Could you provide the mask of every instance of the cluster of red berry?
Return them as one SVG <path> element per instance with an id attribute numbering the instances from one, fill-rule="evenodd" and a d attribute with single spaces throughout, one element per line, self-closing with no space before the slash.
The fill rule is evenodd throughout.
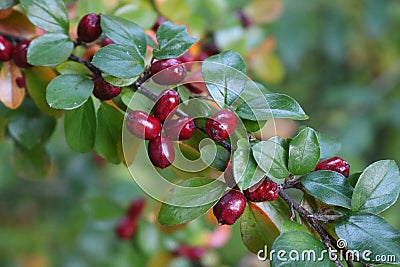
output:
<path id="1" fill-rule="evenodd" d="M 119 239 L 123 239 L 124 240 L 132 238 L 136 231 L 137 227 L 137 221 L 143 210 L 145 205 L 145 201 L 142 197 L 133 201 L 132 202 L 129 206 L 127 210 L 126 215 L 122 218 L 120 220 L 116 226 L 115 231 Z"/>
<path id="2" fill-rule="evenodd" d="M 278 184 L 267 178 L 247 189 L 242 194 L 237 187 L 224 194 L 213 208 L 213 212 L 219 223 L 220 224 L 224 224 L 231 225 L 236 222 L 238 218 L 242 215 L 245 209 L 247 200 L 254 202 L 274 201 L 278 196 L 279 190 Z M 350 176 L 349 175 L 350 166 L 348 162 L 339 157 L 333 157 L 318 163 L 315 170 L 329 170 L 337 172 L 346 177 Z"/>

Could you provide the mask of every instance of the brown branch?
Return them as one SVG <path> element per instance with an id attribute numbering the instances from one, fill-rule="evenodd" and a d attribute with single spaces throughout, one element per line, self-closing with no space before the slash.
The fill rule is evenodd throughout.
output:
<path id="1" fill-rule="evenodd" d="M 91 63 L 88 61 L 73 54 L 71 54 L 68 59 L 82 64 L 86 66 L 95 76 L 96 77 L 101 77 L 101 71 Z"/>

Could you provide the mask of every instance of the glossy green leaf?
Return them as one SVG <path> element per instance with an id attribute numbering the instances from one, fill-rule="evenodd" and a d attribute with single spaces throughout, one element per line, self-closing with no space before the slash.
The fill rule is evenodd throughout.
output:
<path id="1" fill-rule="evenodd" d="M 240 222 L 240 230 L 242 239 L 247 248 L 252 252 L 256 254 L 266 246 L 270 248 L 275 240 L 279 235 L 280 233 L 277 227 L 274 223 L 262 209 L 253 203 L 249 202 L 244 212 L 241 217 Z"/>
<path id="2" fill-rule="evenodd" d="M 221 108 L 225 108 L 225 104 L 229 106 L 233 104 L 246 87 L 248 79 L 246 75 L 246 66 L 244 60 L 237 52 L 231 51 L 226 51 L 219 54 L 206 58 L 202 65 L 202 75 L 210 94 L 214 100 Z"/>
<path id="3" fill-rule="evenodd" d="M 258 165 L 266 174 L 275 178 L 280 178 L 282 179 L 288 177 L 290 174 L 287 169 L 288 153 L 282 146 L 274 142 L 270 141 L 261 141 L 253 146 L 252 150 L 254 158 L 258 164 Z"/>
<path id="4" fill-rule="evenodd" d="M 56 123 L 55 119 L 44 114 L 34 105 L 33 101 L 29 100 L 25 100 L 18 110 L 11 111 L 9 117 L 8 130 L 11 136 L 20 144 L 26 148 L 31 149 L 37 145 L 45 143 L 50 137 L 55 129 Z"/>
<path id="5" fill-rule="evenodd" d="M 395 260 L 389 263 L 394 264 L 400 264 L 400 233 L 398 232 L 380 216 L 364 213 L 355 213 L 336 223 L 335 224 L 335 229 L 337 234 L 341 239 L 345 240 L 347 245 L 346 248 L 354 251 L 359 251 L 360 256 L 359 260 L 363 262 L 376 263 L 377 257 L 390 257 Z"/>
<path id="6" fill-rule="evenodd" d="M 368 213 L 378 214 L 390 207 L 396 202 L 400 192 L 400 176 L 399 169 L 395 161 L 391 160 L 381 160 L 369 165 L 363 172 L 359 178 L 354 190 L 351 206 L 353 211 L 370 212 Z"/>
<path id="7" fill-rule="evenodd" d="M 198 41 L 198 38 L 194 38 L 189 35 L 186 30 L 186 26 L 182 25 L 178 26 L 168 21 L 161 25 L 158 29 L 156 33 L 156 37 L 158 42 L 158 48 L 154 49 L 153 53 L 155 58 L 159 60 L 178 57 L 187 51 L 192 45 Z"/>
<path id="8" fill-rule="evenodd" d="M 128 20 L 114 16 L 102 15 L 101 18 L 101 25 L 103 33 L 116 44 L 124 45 L 131 48 L 129 50 L 135 50 L 135 55 L 139 55 L 143 58 L 146 53 L 146 35 L 141 27 L 134 23 Z"/>
<path id="9" fill-rule="evenodd" d="M 97 153 L 108 161 L 115 164 L 119 164 L 121 162 L 118 151 L 118 144 L 120 144 L 122 139 L 122 135 L 123 115 L 113 107 L 103 102 L 102 102 L 97 112 L 97 123 L 95 143 L 95 149 Z"/>
<path id="10" fill-rule="evenodd" d="M 92 72 L 84 65 L 80 63 L 73 61 L 65 61 L 57 66 L 56 69 L 60 74 L 69 74 L 86 75 L 91 76 L 92 74 Z"/>
<path id="11" fill-rule="evenodd" d="M 237 144 L 238 146 L 233 155 L 233 161 L 232 161 L 234 177 L 236 182 L 240 189 L 244 190 L 259 182 L 264 176 L 265 172 L 260 169 L 250 150 L 250 145 L 246 139 L 240 139 Z"/>
<path id="12" fill-rule="evenodd" d="M 275 241 L 271 249 L 276 252 L 272 254 L 271 265 L 273 267 L 296 267 L 300 266 L 317 267 L 333 267 L 337 265 L 330 261 L 327 252 L 323 253 L 326 249 L 322 243 L 310 234 L 297 230 L 282 233 Z M 324 255 L 323 260 L 320 260 L 321 255 Z M 279 251 L 283 251 L 282 252 L 278 254 Z"/>
<path id="13" fill-rule="evenodd" d="M 64 125 L 64 129 L 66 140 L 69 146 L 74 150 L 83 153 L 88 152 L 92 150 L 94 145 L 96 130 L 96 117 L 95 110 L 93 102 L 90 97 L 83 105 L 76 109 L 65 112 Z"/>
<path id="14" fill-rule="evenodd" d="M 282 228 L 284 223 L 290 216 L 290 211 L 289 207 L 285 201 L 280 197 L 279 197 L 273 201 L 267 201 L 265 202 L 257 203 L 260 208 L 264 211 L 276 226 L 279 230 L 280 229 Z"/>
<path id="15" fill-rule="evenodd" d="M 190 207 L 174 206 L 163 203 L 158 216 L 158 220 L 161 224 L 170 226 L 185 223 L 191 221 L 204 214 L 214 205 L 226 190 L 226 185 L 219 181 L 207 178 L 198 178 L 189 179 L 179 184 L 181 186 L 194 188 L 212 184 L 214 190 L 202 190 L 199 194 L 191 196 L 190 200 L 186 197 L 190 197 L 183 191 L 178 190 L 169 196 L 168 197 L 176 199 L 183 198 L 182 202 L 185 202 L 185 199 L 188 199 L 187 204 L 193 205 Z M 216 199 L 214 200 L 210 202 L 210 199 Z M 180 194 L 181 191 L 184 194 Z M 198 204 L 196 207 L 196 203 Z"/>
<path id="16" fill-rule="evenodd" d="M 0 2 L 0 10 L 5 9 L 6 9 L 15 5 L 18 3 L 18 0 L 4 0 Z"/>
<path id="17" fill-rule="evenodd" d="M 116 77 L 123 78 L 133 78 L 139 76 L 144 70 L 144 61 L 141 55 L 137 53 L 137 51 L 130 46 L 114 44 L 111 44 L 104 47 L 97 51 L 93 58 L 92 63 L 94 65 L 101 70 Z"/>
<path id="18" fill-rule="evenodd" d="M 295 221 L 287 220 L 285 220 L 282 226 L 281 230 L 282 234 L 283 232 L 294 231 L 301 231 L 307 233 L 309 233 L 308 229 L 303 225 Z"/>
<path id="19" fill-rule="evenodd" d="M 68 34 L 69 26 L 69 20 L 66 8 L 62 0 L 20 0 L 21 5 L 29 19 L 33 24 L 42 29 L 49 32 L 55 32 Z"/>
<path id="20" fill-rule="evenodd" d="M 34 39 L 30 44 L 28 48 L 27 57 L 29 63 L 33 65 L 44 66 L 52 66 L 64 62 L 68 58 L 72 51 L 74 47 L 73 43 L 67 35 L 63 33 L 49 33 L 40 36 Z"/>
<path id="21" fill-rule="evenodd" d="M 288 163 L 289 171 L 295 175 L 299 175 L 307 173 L 313 170 L 318 162 L 320 155 L 320 149 L 318 139 L 316 134 L 314 130 L 308 127 L 300 131 L 298 135 L 290 142 L 289 149 L 289 159 Z"/>
<path id="22" fill-rule="evenodd" d="M 137 79 L 139 77 L 127 78 L 120 78 L 109 75 L 105 75 L 103 76 L 104 80 L 113 85 L 121 87 L 126 87 L 133 84 Z M 115 100 L 114 98 L 113 101 Z"/>
<path id="23" fill-rule="evenodd" d="M 243 120 L 241 120 L 245 127 L 248 132 L 254 133 L 258 131 L 264 127 L 267 122 L 268 121 L 254 121 L 242 119 Z"/>
<path id="24" fill-rule="evenodd" d="M 61 75 L 52 80 L 49 84 L 46 91 L 46 99 L 50 107 L 58 109 L 63 109 L 68 110 L 77 108 L 84 104 L 90 96 L 93 90 L 94 85 L 92 80 L 85 76 L 73 74 L 64 74 L 66 75 Z"/>
<path id="25" fill-rule="evenodd" d="M 308 117 L 303 110 L 296 100 L 295 100 L 289 96 L 282 94 L 274 93 L 272 94 L 264 94 L 264 98 L 259 96 L 249 100 L 239 106 L 236 110 L 236 112 L 240 118 L 244 119 L 253 120 L 266 120 L 276 118 L 286 118 L 296 120 L 304 120 L 308 119 Z"/>
<path id="26" fill-rule="evenodd" d="M 338 155 L 339 152 L 341 148 L 341 144 L 334 138 L 324 134 L 317 132 L 316 132 L 318 139 L 320 147 L 320 160 L 327 159 L 332 157 Z"/>
<path id="27" fill-rule="evenodd" d="M 204 162 L 207 163 L 211 163 L 210 166 L 211 167 L 220 171 L 224 171 L 226 167 L 226 165 L 230 157 L 230 153 L 225 149 L 221 146 L 217 145 L 213 144 L 208 144 L 200 148 L 201 157 Z"/>
<path id="28" fill-rule="evenodd" d="M 29 149 L 18 145 L 16 145 L 11 159 L 11 163 L 15 170 L 18 177 L 28 179 L 43 179 L 47 177 L 50 172 L 51 166 L 51 160 L 49 155 L 45 147 L 41 145 L 37 145 Z"/>
<path id="29" fill-rule="evenodd" d="M 57 76 L 52 69 L 47 67 L 32 67 L 25 69 L 24 73 L 26 78 L 27 88 L 30 96 L 33 100 L 38 108 L 44 113 L 48 115 L 59 119 L 62 115 L 62 111 L 58 109 L 54 109 L 50 107 L 46 99 L 46 89 L 51 80 Z"/>
<path id="30" fill-rule="evenodd" d="M 338 173 L 333 171 L 324 170 L 322 171 L 316 171 L 306 175 L 301 179 L 302 184 L 309 193 L 320 201 L 327 204 L 347 208 L 351 208 L 351 200 L 353 189 L 350 184 L 344 176 Z"/>

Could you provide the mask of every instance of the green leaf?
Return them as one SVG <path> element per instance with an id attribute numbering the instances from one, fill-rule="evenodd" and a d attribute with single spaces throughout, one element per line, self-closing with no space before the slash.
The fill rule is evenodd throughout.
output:
<path id="1" fill-rule="evenodd" d="M 286 118 L 296 120 L 304 120 L 308 119 L 308 117 L 303 110 L 299 104 L 294 99 L 289 96 L 282 94 L 274 93 L 272 94 L 264 94 L 264 98 L 259 96 L 249 100 L 237 107 L 236 112 L 239 117 L 243 119 L 253 120 L 253 121 L 273 119 L 280 118 Z"/>
<path id="2" fill-rule="evenodd" d="M 104 80 L 113 85 L 121 87 L 125 87 L 130 85 L 134 83 L 137 79 L 139 77 L 127 78 L 120 78 L 109 75 L 105 75 L 103 76 Z"/>
<path id="3" fill-rule="evenodd" d="M 51 32 L 55 32 L 68 34 L 69 26 L 69 20 L 66 8 L 62 0 L 20 0 L 20 3 L 30 21 L 36 26 L 46 31 Z"/>
<path id="4" fill-rule="evenodd" d="M 50 137 L 55 129 L 56 123 L 55 119 L 44 114 L 34 105 L 33 101 L 29 100 L 25 100 L 18 110 L 11 111 L 9 117 L 8 130 L 11 136 L 20 144 L 26 148 L 31 149 L 37 145 L 45 143 Z"/>
<path id="5" fill-rule="evenodd" d="M 304 266 L 311 267 L 328 267 L 335 266 L 335 264 L 329 260 L 328 254 L 326 253 L 326 249 L 322 243 L 311 235 L 302 231 L 295 230 L 282 233 L 275 241 L 272 247 L 273 252 L 271 262 L 272 267 L 279 267 L 283 266 L 292 267 Z M 321 255 L 324 255 L 323 260 L 320 260 Z M 282 253 L 278 252 L 282 250 Z"/>
<path id="6" fill-rule="evenodd" d="M 2 0 L 4 1 L 0 2 L 0 10 L 5 9 L 6 9 L 15 5 L 18 3 L 18 0 Z"/>
<path id="7" fill-rule="evenodd" d="M 299 133 L 290 143 L 289 148 L 289 159 L 288 163 L 289 171 L 295 175 L 299 175 L 307 173 L 313 170 L 318 162 L 320 155 L 320 149 L 318 139 L 316 134 L 314 130 L 308 127 L 307 127 L 302 130 Z"/>
<path id="8" fill-rule="evenodd" d="M 158 48 L 153 50 L 154 57 L 159 60 L 178 57 L 186 52 L 192 45 L 198 41 L 198 38 L 193 38 L 188 34 L 184 25 L 178 26 L 168 21 L 160 25 L 156 33 L 156 37 L 158 42 Z"/>
<path id="9" fill-rule="evenodd" d="M 289 220 L 285 220 L 282 226 L 281 230 L 282 234 L 283 232 L 294 231 L 301 231 L 307 233 L 309 233 L 308 229 L 303 225 L 297 222 Z"/>
<path id="10" fill-rule="evenodd" d="M 18 145 L 16 145 L 11 159 L 11 163 L 13 167 L 16 172 L 18 177 L 28 179 L 42 179 L 47 177 L 50 171 L 51 167 L 51 160 L 49 155 L 45 147 L 41 145 L 37 145 L 29 149 Z"/>
<path id="11" fill-rule="evenodd" d="M 58 109 L 62 109 L 69 110 L 79 107 L 85 103 L 90 96 L 93 90 L 94 85 L 92 80 L 85 76 L 72 74 L 64 74 L 66 75 L 61 75 L 52 80 L 49 84 L 46 91 L 46 99 L 50 107 Z"/>
<path id="12" fill-rule="evenodd" d="M 137 1 L 136 3 L 123 5 L 122 7 L 115 11 L 115 15 L 132 21 L 136 23 L 140 26 L 145 29 L 149 29 L 153 26 L 157 19 L 157 13 L 154 9 L 149 2 L 141 1 Z"/>
<path id="13" fill-rule="evenodd" d="M 335 229 L 337 234 L 341 239 L 345 240 L 347 244 L 346 248 L 353 251 L 359 251 L 360 256 L 359 260 L 363 262 L 376 263 L 380 262 L 375 261 L 377 256 L 386 256 L 386 258 L 390 255 L 394 256 L 395 261 L 389 262 L 392 264 L 400 264 L 400 233 L 396 232 L 396 230 L 381 217 L 376 215 L 363 213 L 355 213 L 336 223 L 335 224 Z M 368 256 L 369 260 L 362 256 Z"/>
<path id="14" fill-rule="evenodd" d="M 134 23 L 128 20 L 121 18 L 113 16 L 105 15 L 101 15 L 101 25 L 103 33 L 116 44 L 124 45 L 131 48 L 129 50 L 135 50 L 135 55 L 140 55 L 141 59 L 145 56 L 146 52 L 146 35 L 141 27 Z"/>
<path id="15" fill-rule="evenodd" d="M 322 171 L 316 171 L 306 175 L 302 177 L 301 181 L 307 191 L 313 196 L 322 202 L 331 205 L 338 206 L 351 209 L 351 200 L 353 189 L 347 180 L 344 176 L 338 173 L 333 171 L 324 170 Z"/>
<path id="16" fill-rule="evenodd" d="M 341 148 L 341 144 L 334 138 L 324 134 L 317 132 L 316 132 L 318 139 L 320 147 L 320 160 L 327 159 L 337 155 L 339 152 Z"/>
<path id="17" fill-rule="evenodd" d="M 63 115 L 61 110 L 51 108 L 46 100 L 46 89 L 51 80 L 56 76 L 53 70 L 47 67 L 32 67 L 25 69 L 24 73 L 26 78 L 27 85 L 27 89 L 31 98 L 32 98 L 38 108 L 44 113 L 53 117 L 59 118 Z"/>
<path id="18" fill-rule="evenodd" d="M 67 35 L 63 33 L 49 33 L 40 36 L 34 39 L 30 44 L 28 48 L 27 57 L 29 63 L 33 65 L 44 66 L 49 66 L 56 65 L 67 60 L 72 51 L 74 47 L 73 43 Z"/>
<path id="19" fill-rule="evenodd" d="M 273 243 L 280 233 L 277 227 L 274 223 L 262 209 L 253 203 L 249 202 L 244 212 L 241 217 L 240 224 L 240 230 L 242 239 L 247 248 L 252 252 L 256 254 L 266 246 L 271 248 Z"/>
<path id="20" fill-rule="evenodd" d="M 353 211 L 370 212 L 368 213 L 378 214 L 385 210 L 394 204 L 396 201 L 400 192 L 400 178 L 399 169 L 396 163 L 391 160 L 381 160 L 369 165 L 363 172 L 359 178 L 354 190 L 351 206 Z"/>
<path id="21" fill-rule="evenodd" d="M 210 144 L 208 144 L 200 148 L 201 158 L 205 164 L 210 164 L 209 166 L 220 171 L 224 171 L 226 167 L 226 165 L 230 157 L 230 153 L 225 149 L 221 146 L 214 143 Z"/>
<path id="22" fill-rule="evenodd" d="M 288 154 L 282 146 L 274 142 L 270 141 L 261 141 L 253 146 L 252 149 L 253 155 L 258 165 L 266 174 L 275 178 L 280 178 L 282 179 L 288 177 L 290 174 L 287 168 Z"/>
<path id="23" fill-rule="evenodd" d="M 108 161 L 115 164 L 119 164 L 121 162 L 118 151 L 118 146 L 121 146 L 122 134 L 123 115 L 113 107 L 103 102 L 102 102 L 97 112 L 97 123 L 95 143 L 95 149 L 97 153 Z"/>
<path id="24" fill-rule="evenodd" d="M 234 176 L 236 182 L 240 189 L 244 190 L 259 182 L 264 176 L 265 172 L 260 169 L 250 150 L 250 145 L 248 142 L 248 140 L 243 138 L 237 142 L 237 146 L 238 146 L 233 155 L 233 159 L 232 163 Z"/>
<path id="25" fill-rule="evenodd" d="M 237 52 L 231 51 L 228 51 L 206 58 L 202 65 L 202 75 L 210 94 L 214 100 L 221 108 L 225 108 L 225 104 L 229 106 L 233 104 L 246 87 L 248 79 L 246 75 L 246 68 L 244 60 Z"/>
<path id="26" fill-rule="evenodd" d="M 75 151 L 83 153 L 91 151 L 94 145 L 96 129 L 96 117 L 95 110 L 93 102 L 90 97 L 87 102 L 80 107 L 76 109 L 69 111 L 65 112 L 64 124 L 64 128 L 66 140 L 69 146 Z"/>
<path id="27" fill-rule="evenodd" d="M 138 54 L 136 50 L 127 45 L 111 44 L 104 47 L 97 51 L 93 58 L 92 63 L 94 65 L 101 70 L 113 76 L 121 78 L 133 78 L 138 76 L 143 73 L 144 69 L 144 61 L 140 54 Z"/>
<path id="28" fill-rule="evenodd" d="M 138 226 L 139 231 L 137 231 L 137 244 L 141 250 L 142 251 L 147 255 L 155 255 L 156 253 L 160 248 L 160 233 L 158 229 L 157 228 L 156 224 L 150 223 L 146 222 L 148 221 L 142 220 Z"/>
<path id="29" fill-rule="evenodd" d="M 226 190 L 226 185 L 219 181 L 207 178 L 196 177 L 184 181 L 177 185 L 183 186 L 183 190 L 176 190 L 167 197 L 174 198 L 174 202 L 184 202 L 188 200 L 187 204 L 193 206 L 191 207 L 174 206 L 164 203 L 162 205 L 158 216 L 158 220 L 161 224 L 170 226 L 185 223 L 191 221 L 204 214 L 216 203 Z M 199 191 L 200 193 L 189 196 L 185 190 L 187 187 L 191 188 L 195 188 L 199 187 Z M 212 185 L 213 190 L 201 190 L 200 188 L 206 185 Z M 178 198 L 184 198 L 181 200 Z"/>
<path id="30" fill-rule="evenodd" d="M 60 74 L 71 74 L 84 75 L 91 76 L 92 74 L 92 72 L 84 65 L 74 61 L 65 61 L 57 66 L 56 69 Z"/>

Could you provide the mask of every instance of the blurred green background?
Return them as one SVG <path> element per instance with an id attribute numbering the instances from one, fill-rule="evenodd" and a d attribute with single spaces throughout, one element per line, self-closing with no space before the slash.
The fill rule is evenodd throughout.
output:
<path id="1" fill-rule="evenodd" d="M 162 0 L 153 2 L 136 0 L 114 1 L 79 0 L 75 1 L 64 1 L 69 5 L 75 24 L 86 12 L 99 12 L 121 15 L 136 22 L 147 29 L 151 28 L 157 16 L 154 7 L 172 22 L 187 24 L 190 31 L 206 42 L 214 41 L 220 50 L 233 49 L 238 51 L 245 57 L 251 76 L 265 85 L 272 91 L 288 94 L 298 100 L 310 117 L 305 123 L 324 133 L 336 137 L 342 145 L 340 156 L 348 160 L 353 171 L 360 171 L 372 162 L 382 159 L 393 159 L 400 163 L 400 55 L 400 2 L 393 0 L 339 0 L 335 1 L 313 0 L 302 1 L 284 0 Z M 190 223 L 186 229 L 171 233 L 164 233 L 154 224 L 148 224 L 155 221 L 157 204 L 149 199 L 134 241 L 122 242 L 115 237 L 114 228 L 131 200 L 143 195 L 124 166 L 102 165 L 90 154 L 81 155 L 70 150 L 64 140 L 62 123 L 58 123 L 56 130 L 46 147 L 50 156 L 50 175 L 44 180 L 25 179 L 27 168 L 19 159 L 13 143 L 7 135 L 0 145 L 0 266 L 150 266 L 149 261 L 160 256 L 160 252 L 169 251 L 178 243 L 203 244 L 207 234 L 212 232 L 213 226 L 203 218 Z M 204 261 L 209 266 L 255 266 L 240 239 L 240 235 L 235 225 L 228 243 L 220 249 L 209 250 Z M 396 229 L 400 230 L 400 201 L 383 214 Z M 170 266 L 198 266 L 184 259 L 175 259 Z M 250 26 L 242 24 L 237 13 L 239 9 L 253 22 Z"/>

